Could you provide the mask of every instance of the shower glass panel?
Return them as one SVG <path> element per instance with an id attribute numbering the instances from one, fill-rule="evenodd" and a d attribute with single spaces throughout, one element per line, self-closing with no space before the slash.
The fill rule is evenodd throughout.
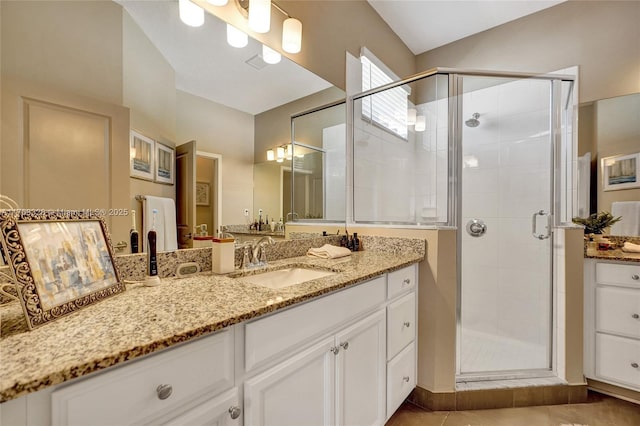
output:
<path id="1" fill-rule="evenodd" d="M 458 341 L 458 379 L 493 376 L 512 377 L 550 374 L 552 366 L 552 240 L 554 141 L 554 81 L 546 79 L 469 76 L 458 76 L 457 80 L 460 180 L 458 236 L 460 263 L 460 307 Z"/>
<path id="2" fill-rule="evenodd" d="M 422 225 L 447 224 L 449 220 L 448 198 L 450 191 L 448 176 L 449 166 L 449 117 L 448 76 L 444 74 L 436 74 L 406 83 L 397 83 L 371 94 L 353 99 L 353 220 L 359 223 L 380 223 Z"/>

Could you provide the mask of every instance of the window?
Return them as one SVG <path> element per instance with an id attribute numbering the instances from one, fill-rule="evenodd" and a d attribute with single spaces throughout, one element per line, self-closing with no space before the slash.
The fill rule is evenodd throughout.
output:
<path id="1" fill-rule="evenodd" d="M 362 116 L 371 122 L 383 127 L 401 138 L 406 140 L 408 135 L 407 120 L 408 109 L 407 104 L 408 93 L 406 89 L 402 87 L 397 87 L 368 97 L 364 98 L 362 104 Z M 392 82 L 399 79 L 389 71 L 383 70 L 384 65 L 367 50 L 363 48 L 364 52 L 361 56 L 362 72 L 362 90 L 364 91 L 378 87 Z"/>

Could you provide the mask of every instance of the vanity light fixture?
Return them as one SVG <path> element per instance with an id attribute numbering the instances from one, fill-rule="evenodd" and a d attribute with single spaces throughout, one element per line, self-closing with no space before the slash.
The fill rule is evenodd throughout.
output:
<path id="1" fill-rule="evenodd" d="M 267 161 L 274 161 L 275 159 L 275 157 L 273 149 L 269 149 L 268 151 L 267 149 Z"/>
<path id="2" fill-rule="evenodd" d="M 278 160 L 281 160 L 284 159 L 285 155 L 285 148 L 281 146 L 280 146 L 276 148 L 276 156 Z M 282 161 L 278 161 L 280 162 Z"/>
<path id="3" fill-rule="evenodd" d="M 271 64 L 276 64 L 280 62 L 281 60 L 281 54 L 265 45 L 263 45 L 262 48 L 262 58 L 266 63 Z"/>
<path id="4" fill-rule="evenodd" d="M 426 127 L 426 117 L 423 115 L 417 115 L 416 118 L 415 126 L 414 128 L 416 132 L 421 132 L 425 131 Z"/>
<path id="5" fill-rule="evenodd" d="M 240 48 L 247 46 L 248 42 L 248 35 L 242 31 L 231 25 L 227 24 L 227 43 L 233 47 Z"/>
<path id="6" fill-rule="evenodd" d="M 282 41 L 282 47 L 284 51 L 292 54 L 299 53 L 301 49 L 302 31 L 302 23 L 297 19 L 289 17 L 283 22 Z"/>
<path id="7" fill-rule="evenodd" d="M 290 161 L 292 159 L 293 149 L 292 144 L 288 144 L 285 146 L 285 150 L 286 154 L 285 158 Z"/>
<path id="8" fill-rule="evenodd" d="M 204 9 L 193 3 L 189 0 L 179 0 L 179 16 L 182 22 L 189 26 L 196 27 L 201 27 L 204 23 Z"/>
<path id="9" fill-rule="evenodd" d="M 407 124 L 408 126 L 415 125 L 416 123 L 417 110 L 414 108 L 409 108 L 407 112 Z"/>
<path id="10" fill-rule="evenodd" d="M 249 28 L 258 33 L 267 33 L 270 29 L 271 5 L 271 0 L 249 0 L 248 21 Z"/>

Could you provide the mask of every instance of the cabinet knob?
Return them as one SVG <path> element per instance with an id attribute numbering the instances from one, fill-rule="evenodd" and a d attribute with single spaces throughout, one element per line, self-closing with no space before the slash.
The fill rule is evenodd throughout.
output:
<path id="1" fill-rule="evenodd" d="M 340 350 L 339 347 L 333 347 L 329 350 L 335 355 L 337 355 L 338 354 Z"/>
<path id="2" fill-rule="evenodd" d="M 157 395 L 160 400 L 164 400 L 170 397 L 172 393 L 172 386 L 168 384 L 161 384 L 156 388 Z"/>
<path id="3" fill-rule="evenodd" d="M 410 379 L 410 377 L 408 376 L 404 376 L 403 379 L 403 381 L 408 383 Z"/>
<path id="4" fill-rule="evenodd" d="M 640 315 L 636 313 L 635 313 L 631 315 L 633 317 L 631 318 L 638 319 L 640 318 Z"/>
<path id="5" fill-rule="evenodd" d="M 640 275 L 637 274 L 633 274 L 631 278 L 634 280 L 640 280 Z"/>
<path id="6" fill-rule="evenodd" d="M 348 342 L 344 342 L 339 345 L 345 350 L 347 350 L 349 348 L 349 344 Z"/>
<path id="7" fill-rule="evenodd" d="M 404 321 L 403 326 L 409 328 L 411 324 L 410 322 L 405 322 Z"/>
<path id="8" fill-rule="evenodd" d="M 241 409 L 237 406 L 231 406 L 228 411 L 230 415 L 231 419 L 236 419 L 240 416 L 241 412 Z"/>
<path id="9" fill-rule="evenodd" d="M 632 364 L 631 362 L 631 366 L 634 368 L 638 368 L 639 364 L 638 366 L 638 363 L 633 362 Z"/>
<path id="10" fill-rule="evenodd" d="M 411 283 L 411 279 L 409 278 L 407 278 L 403 280 L 403 285 L 409 285 Z"/>

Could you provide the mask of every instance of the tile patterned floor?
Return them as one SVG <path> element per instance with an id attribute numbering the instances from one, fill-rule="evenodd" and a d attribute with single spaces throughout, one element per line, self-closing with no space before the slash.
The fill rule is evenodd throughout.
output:
<path id="1" fill-rule="evenodd" d="M 406 402 L 400 408 L 387 422 L 385 426 L 640 426 L 640 405 L 602 395 L 594 392 L 590 392 L 588 402 L 583 404 L 577 404 L 499 409 L 477 410 L 450 412 L 445 411 L 433 412 L 425 410 Z"/>

